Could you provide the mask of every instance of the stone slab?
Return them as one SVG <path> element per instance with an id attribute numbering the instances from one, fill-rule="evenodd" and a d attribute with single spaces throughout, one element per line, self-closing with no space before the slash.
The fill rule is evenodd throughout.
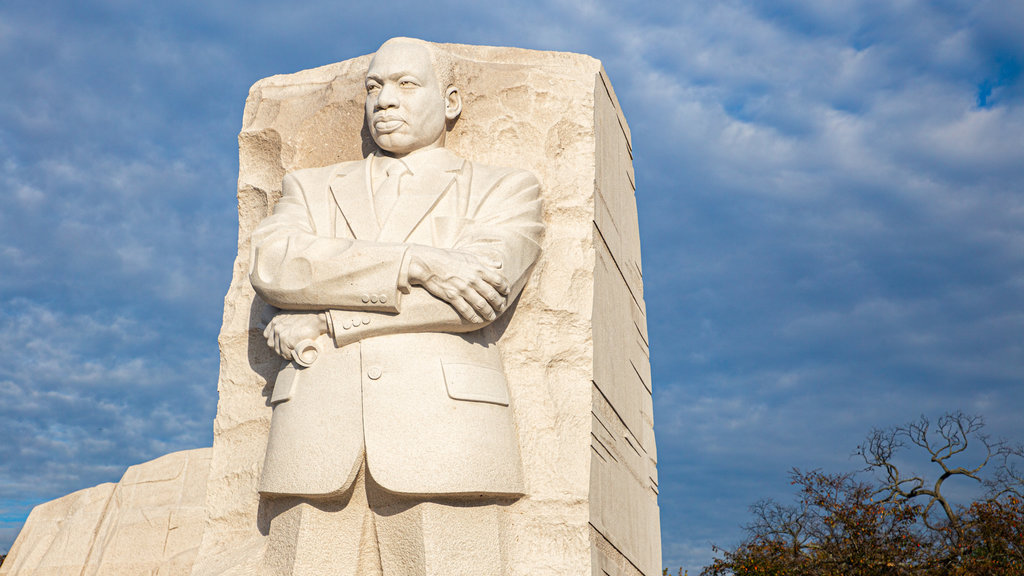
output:
<path id="1" fill-rule="evenodd" d="M 149 462 L 130 467 L 117 484 L 108 483 L 82 490 L 38 506 L 32 511 L 0 571 L 3 576 L 131 576 L 145 574 L 155 576 L 188 576 L 201 541 L 205 520 L 206 480 L 212 449 L 206 448 L 169 454 Z"/>
<path id="2" fill-rule="evenodd" d="M 487 329 L 498 331 L 522 455 L 527 496 L 510 507 L 512 573 L 583 575 L 604 565 L 627 566 L 652 576 L 661 572 L 649 354 L 629 130 L 601 62 L 584 55 L 481 46 L 443 45 L 454 54 L 464 111 L 445 145 L 471 162 L 518 167 L 533 172 L 541 180 L 546 230 L 541 257 L 511 319 Z M 262 306 L 249 285 L 249 235 L 279 199 L 285 172 L 362 158 L 373 146 L 362 124 L 363 79 L 369 55 L 322 67 L 260 80 L 249 92 L 240 135 L 239 248 L 220 337 L 222 360 L 207 529 L 194 575 L 248 574 L 264 543 L 257 486 L 270 416 L 269 389 L 280 363 L 260 338 Z M 602 460 L 593 446 L 595 423 L 601 418 L 612 437 L 606 449 L 618 459 Z"/>

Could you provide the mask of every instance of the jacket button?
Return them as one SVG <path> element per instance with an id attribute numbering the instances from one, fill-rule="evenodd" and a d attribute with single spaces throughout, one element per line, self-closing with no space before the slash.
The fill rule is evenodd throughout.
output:
<path id="1" fill-rule="evenodd" d="M 367 375 L 371 380 L 375 380 L 379 379 L 382 375 L 382 371 L 380 367 L 375 366 L 368 368 Z"/>
<path id="2" fill-rule="evenodd" d="M 388 299 L 387 295 L 380 295 L 379 299 L 380 303 L 386 303 Z"/>
<path id="3" fill-rule="evenodd" d="M 366 294 L 362 295 L 361 299 L 363 303 L 369 303 L 370 301 L 370 296 Z"/>
<path id="4" fill-rule="evenodd" d="M 373 303 L 377 303 L 378 301 L 378 296 L 376 295 L 372 295 L 370 298 L 371 302 Z"/>

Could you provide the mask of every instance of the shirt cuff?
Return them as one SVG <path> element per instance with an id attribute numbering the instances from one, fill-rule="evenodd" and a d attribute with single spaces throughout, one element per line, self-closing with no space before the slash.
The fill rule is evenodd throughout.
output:
<path id="1" fill-rule="evenodd" d="M 333 341 L 335 338 L 335 330 L 334 326 L 333 317 L 329 310 L 321 312 L 326 318 L 326 322 L 328 329 L 328 335 Z"/>

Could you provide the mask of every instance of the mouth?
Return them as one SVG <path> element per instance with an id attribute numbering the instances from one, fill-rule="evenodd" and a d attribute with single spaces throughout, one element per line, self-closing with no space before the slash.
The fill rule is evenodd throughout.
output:
<path id="1" fill-rule="evenodd" d="M 393 116 L 382 116 L 374 119 L 373 121 L 373 125 L 377 132 L 381 134 L 387 134 L 393 132 L 401 127 L 405 123 L 403 119 Z"/>

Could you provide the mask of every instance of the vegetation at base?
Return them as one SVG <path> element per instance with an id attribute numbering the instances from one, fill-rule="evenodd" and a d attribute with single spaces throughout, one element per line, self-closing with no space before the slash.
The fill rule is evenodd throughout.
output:
<path id="1" fill-rule="evenodd" d="M 767 498 L 751 506 L 752 521 L 744 527 L 747 538 L 733 550 L 715 546 L 716 559 L 702 571 L 701 576 L 981 576 L 1016 576 L 1024 574 L 1024 474 L 1018 466 L 1024 457 L 1024 447 L 993 440 L 983 432 L 983 418 L 958 412 L 946 414 L 934 423 L 924 417 L 904 426 L 874 430 L 854 454 L 863 460 L 872 479 L 862 482 L 858 473 L 832 474 L 794 469 L 790 476 L 797 491 L 794 504 L 786 505 Z M 972 483 L 982 488 L 978 499 L 964 504 L 953 501 L 950 482 Z M 912 465 L 912 456 L 920 459 L 920 466 Z"/>

